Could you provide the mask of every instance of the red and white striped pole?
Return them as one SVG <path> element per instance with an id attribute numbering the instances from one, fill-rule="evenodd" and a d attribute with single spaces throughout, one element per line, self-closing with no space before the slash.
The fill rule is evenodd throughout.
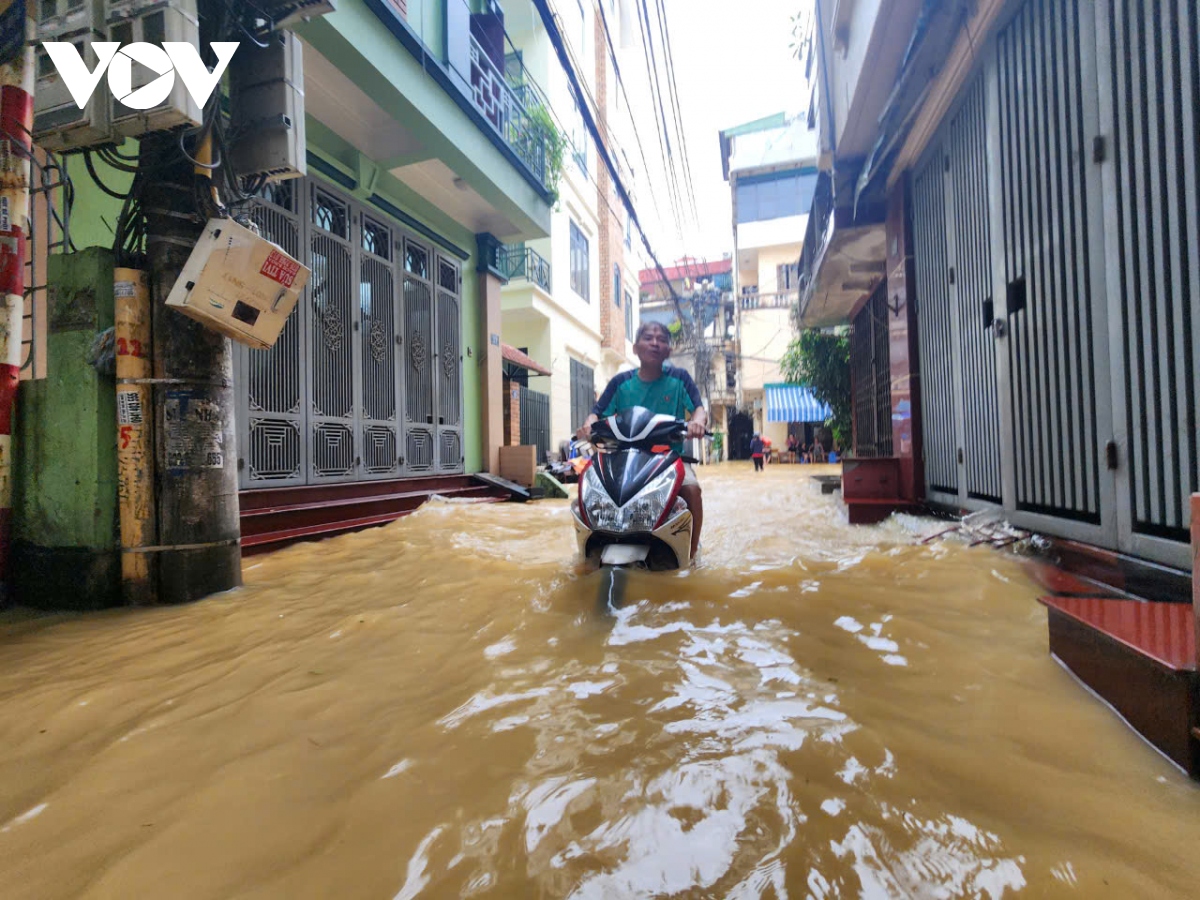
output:
<path id="1" fill-rule="evenodd" d="M 35 21 L 28 0 L 0 0 L 0 34 L 5 38 L 6 52 L 0 65 L 0 589 L 8 594 L 12 525 L 13 423 L 23 344 L 26 238 L 30 214 L 30 198 L 33 110 Z"/>

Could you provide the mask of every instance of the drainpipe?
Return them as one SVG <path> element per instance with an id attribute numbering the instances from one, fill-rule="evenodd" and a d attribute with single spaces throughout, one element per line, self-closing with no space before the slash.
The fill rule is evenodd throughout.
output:
<path id="1" fill-rule="evenodd" d="M 26 235 L 30 220 L 30 181 L 32 146 L 35 21 L 31 15 L 33 4 L 26 4 L 24 25 L 25 38 L 24 47 L 0 67 L 0 132 L 7 149 L 0 164 L 0 296 L 4 297 L 0 311 L 0 592 L 8 589 L 12 531 L 12 430 L 22 353 L 24 301 L 24 265 L 26 253 Z"/>

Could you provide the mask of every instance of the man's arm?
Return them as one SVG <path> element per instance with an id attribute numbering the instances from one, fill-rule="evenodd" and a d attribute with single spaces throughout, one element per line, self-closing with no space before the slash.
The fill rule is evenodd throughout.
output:
<path id="1" fill-rule="evenodd" d="M 693 408 L 687 430 L 687 437 L 692 438 L 703 437 L 707 421 L 707 413 L 702 404 L 702 399 L 697 386 L 689 373 L 684 369 L 680 369 L 687 397 Z"/>
<path id="2" fill-rule="evenodd" d="M 590 431 L 591 425 L 598 421 L 605 415 L 608 408 L 613 402 L 618 387 L 628 378 L 630 373 L 626 372 L 618 374 L 611 379 L 593 407 L 591 412 L 577 431 L 576 436 L 577 440 L 585 441 L 590 439 Z"/>

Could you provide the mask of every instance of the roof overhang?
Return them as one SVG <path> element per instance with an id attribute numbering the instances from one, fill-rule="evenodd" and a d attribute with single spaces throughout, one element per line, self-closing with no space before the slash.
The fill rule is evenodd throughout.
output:
<path id="1" fill-rule="evenodd" d="M 501 343 L 502 359 L 512 365 L 540 375 L 552 375 L 551 370 L 540 364 L 518 349 L 506 343 Z"/>
<path id="2" fill-rule="evenodd" d="M 809 287 L 802 298 L 803 309 L 799 321 L 802 328 L 824 327 L 847 323 L 861 300 L 870 294 L 886 271 L 886 224 L 880 223 L 835 229 L 825 244 L 817 260 Z"/>

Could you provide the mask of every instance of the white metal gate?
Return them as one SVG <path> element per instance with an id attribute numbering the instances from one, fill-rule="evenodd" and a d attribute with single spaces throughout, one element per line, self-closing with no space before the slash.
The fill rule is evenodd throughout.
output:
<path id="1" fill-rule="evenodd" d="M 920 345 L 926 478 L 930 499 L 966 506 L 1002 502 L 1017 523 L 1186 567 L 1190 565 L 1188 496 L 1200 488 L 1200 204 L 1200 7 L 1192 0 L 1027 0 L 986 45 L 982 66 L 913 174 L 911 196 Z"/>
<path id="2" fill-rule="evenodd" d="M 1122 549 L 1188 566 L 1189 494 L 1200 491 L 1200 426 L 1197 417 L 1200 394 L 1200 161 L 1200 11 L 1195 0 L 1106 0 L 1095 4 L 1100 64 L 1100 132 L 1112 146 L 1096 148 L 1104 154 L 1104 218 L 1113 224 L 1105 233 L 1114 405 L 1114 442 L 1118 457 L 1116 500 Z"/>
<path id="3" fill-rule="evenodd" d="M 402 230 L 389 216 L 345 196 L 314 178 L 272 184 L 251 211 L 263 234 L 313 268 L 309 285 L 275 346 L 263 352 L 239 346 L 235 355 L 235 383 L 237 388 L 240 483 L 241 489 L 392 478 L 463 471 L 462 421 L 461 267 L 430 244 Z"/>

